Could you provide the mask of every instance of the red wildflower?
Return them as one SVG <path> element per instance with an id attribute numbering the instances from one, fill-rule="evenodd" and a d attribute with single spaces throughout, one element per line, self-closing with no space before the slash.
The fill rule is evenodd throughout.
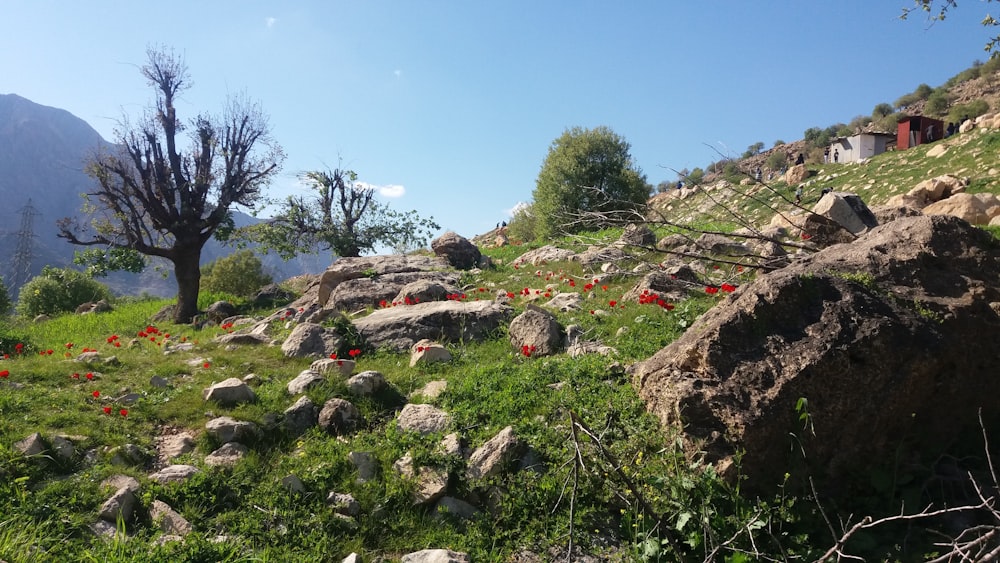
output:
<path id="1" fill-rule="evenodd" d="M 204 362 L 203 364 L 203 368 L 207 369 L 210 368 L 210 362 Z"/>
<path id="2" fill-rule="evenodd" d="M 93 380 L 94 376 L 92 372 L 88 372 L 85 376 L 87 380 Z"/>
<path id="3" fill-rule="evenodd" d="M 73 343 L 66 343 L 65 346 L 68 349 L 72 349 L 74 345 Z"/>
<path id="4" fill-rule="evenodd" d="M 383 299 L 379 302 L 379 306 L 382 308 L 386 308 L 388 305 L 387 301 Z"/>
<path id="5" fill-rule="evenodd" d="M 349 351 L 349 355 L 353 358 L 355 358 L 362 353 L 360 349 L 353 349 Z"/>
<path id="6" fill-rule="evenodd" d="M 610 300 L 609 302 L 609 306 L 613 308 L 614 307 L 617 305 L 617 301 L 615 300 Z"/>
<path id="7" fill-rule="evenodd" d="M 55 352 L 51 349 L 47 349 L 49 350 L 46 350 L 45 354 L 50 355 L 51 355 Z"/>
<path id="8" fill-rule="evenodd" d="M 732 293 L 737 288 L 731 284 L 725 283 L 721 285 L 721 289 L 722 291 L 728 293 Z"/>
<path id="9" fill-rule="evenodd" d="M 512 292 L 507 291 L 507 297 L 511 299 L 513 299 L 515 296 L 516 295 Z"/>
<path id="10" fill-rule="evenodd" d="M 128 410 L 123 408 L 119 412 L 122 417 L 126 417 L 128 414 Z"/>
<path id="11" fill-rule="evenodd" d="M 574 287 L 576 286 L 575 280 L 571 279 L 569 281 L 569 286 Z"/>
<path id="12" fill-rule="evenodd" d="M 330 355 L 330 359 L 337 359 L 337 354 L 335 353 L 331 353 Z"/>
<path id="13" fill-rule="evenodd" d="M 419 353 L 423 352 L 426 348 L 423 346 L 417 346 L 416 351 Z"/>
<path id="14" fill-rule="evenodd" d="M 602 285 L 601 287 L 603 291 L 607 291 L 608 290 L 608 286 L 606 285 Z"/>
<path id="15" fill-rule="evenodd" d="M 705 288 L 705 292 L 710 295 L 718 294 L 719 288 L 709 286 Z"/>
<path id="16" fill-rule="evenodd" d="M 110 415 L 112 410 L 110 406 L 107 406 L 103 407 L 103 409 L 104 414 L 106 414 Z"/>
<path id="17" fill-rule="evenodd" d="M 593 310 L 591 310 L 589 311 L 591 315 L 594 315 L 595 313 L 595 311 Z"/>
<path id="18" fill-rule="evenodd" d="M 801 239 L 804 240 L 809 240 L 811 237 L 812 236 L 808 233 L 804 232 L 801 235 Z"/>
<path id="19" fill-rule="evenodd" d="M 584 291 L 590 291 L 595 286 L 591 283 L 587 283 L 584 287 Z"/>
<path id="20" fill-rule="evenodd" d="M 4 370 L 0 371 L 0 378 L 7 378 L 9 375 L 9 370 Z"/>
<path id="21" fill-rule="evenodd" d="M 119 348 L 121 347 L 121 343 L 117 341 L 114 342 L 114 347 Z"/>
<path id="22" fill-rule="evenodd" d="M 71 376 L 71 378 L 75 379 L 79 379 L 80 378 L 80 374 L 78 373 L 73 373 Z"/>
<path id="23" fill-rule="evenodd" d="M 96 391 L 93 391 L 92 395 L 94 398 L 98 398 L 100 397 L 100 393 L 98 390 L 94 390 Z"/>
<path id="24" fill-rule="evenodd" d="M 744 270 L 743 266 L 737 266 L 737 272 L 742 272 Z"/>

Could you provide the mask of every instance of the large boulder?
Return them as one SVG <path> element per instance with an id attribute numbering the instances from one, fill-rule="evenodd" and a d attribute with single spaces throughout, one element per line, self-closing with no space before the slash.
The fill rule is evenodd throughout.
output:
<path id="1" fill-rule="evenodd" d="M 471 241 L 449 230 L 438 238 L 432 241 L 431 247 L 435 255 L 443 257 L 454 267 L 464 271 L 477 267 L 482 256 L 480 250 Z"/>
<path id="2" fill-rule="evenodd" d="M 860 197 L 855 194 L 847 192 L 828 192 L 817 202 L 812 211 L 835 222 L 854 235 L 859 235 L 878 225 L 877 219 Z"/>
<path id="3" fill-rule="evenodd" d="M 347 311 L 354 311 L 370 307 L 375 308 L 394 303 L 401 305 L 434 299 L 442 299 L 449 293 L 459 292 L 458 286 L 459 276 L 457 272 L 401 272 L 346 280 L 333 289 L 326 304 L 326 308 Z M 405 297 L 411 297 L 408 302 Z"/>
<path id="4" fill-rule="evenodd" d="M 514 262 L 517 264 L 529 264 L 533 266 L 543 265 L 547 263 L 564 261 L 572 259 L 576 253 L 571 250 L 558 248 L 552 245 L 547 245 L 524 253 Z"/>
<path id="5" fill-rule="evenodd" d="M 546 356 L 560 352 L 564 346 L 564 330 L 554 315 L 530 304 L 525 312 L 513 319 L 509 327 L 509 337 L 511 345 L 517 350 L 526 350 L 526 355 L 537 356 Z"/>
<path id="6" fill-rule="evenodd" d="M 922 210 L 925 215 L 947 215 L 961 218 L 970 223 L 977 225 L 988 224 L 990 219 L 987 210 L 987 206 L 982 199 L 978 198 L 974 195 L 965 193 L 959 193 L 926 206 Z"/>
<path id="7" fill-rule="evenodd" d="M 360 278 L 377 279 L 385 275 L 403 273 L 444 271 L 450 268 L 448 263 L 444 258 L 415 255 L 381 255 L 377 256 L 338 259 L 321 275 L 316 291 L 315 300 L 322 306 L 326 306 L 332 292 L 337 286 L 346 281 Z M 308 291 L 303 297 L 308 300 L 312 298 Z M 397 288 L 393 293 L 399 292 Z"/>
<path id="8" fill-rule="evenodd" d="M 760 277 L 708 312 L 679 339 L 629 370 L 648 408 L 666 424 L 679 426 L 710 459 L 724 461 L 743 450 L 739 469 L 748 479 L 748 488 L 774 488 L 791 469 L 790 452 L 804 451 L 814 474 L 834 483 L 875 463 L 912 454 L 911 449 L 931 451 L 977 423 L 977 411 L 984 406 L 991 425 L 998 414 L 992 404 L 1000 389 L 995 367 L 1000 361 L 1000 349 L 992 343 L 1000 322 L 1000 252 L 989 235 L 954 217 L 905 217 L 875 228 L 852 244 L 831 247 Z M 792 449 L 790 432 L 799 440 Z"/>
<path id="9" fill-rule="evenodd" d="M 785 183 L 791 186 L 793 186 L 803 182 L 809 177 L 810 172 L 803 163 L 798 165 L 795 165 L 788 169 L 784 176 Z"/>
<path id="10" fill-rule="evenodd" d="M 445 301 L 415 304 L 411 306 L 394 307 L 377 310 L 367 316 L 354 321 L 354 325 L 370 345 L 376 348 L 386 347 L 399 351 L 407 351 L 417 342 L 424 339 L 457 342 L 479 341 L 496 332 L 512 315 L 513 307 L 490 301 Z"/>
<path id="11" fill-rule="evenodd" d="M 321 325 L 312 323 L 301 323 L 294 328 L 282 345 L 282 351 L 286 357 L 326 357 L 338 351 L 342 340 L 335 330 L 326 328 Z"/>

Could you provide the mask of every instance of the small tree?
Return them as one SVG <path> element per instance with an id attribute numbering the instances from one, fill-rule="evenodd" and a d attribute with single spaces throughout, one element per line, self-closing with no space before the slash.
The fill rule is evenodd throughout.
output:
<path id="1" fill-rule="evenodd" d="M 200 279 L 200 257 L 205 243 L 223 226 L 230 222 L 230 208 L 237 205 L 252 208 L 261 202 L 261 192 L 279 168 L 283 158 L 281 148 L 272 141 L 267 120 L 256 105 L 232 99 L 220 118 L 202 114 L 185 125 L 177 115 L 175 99 L 190 86 L 186 64 L 172 54 L 150 48 L 147 63 L 140 71 L 156 92 L 156 106 L 136 123 L 122 122 L 114 146 L 90 160 L 86 171 L 97 181 L 97 190 L 86 195 L 97 216 L 88 226 L 69 218 L 60 221 L 60 236 L 77 245 L 134 250 L 144 255 L 162 257 L 173 263 L 178 290 L 174 321 L 185 324 L 196 314 Z M 187 150 L 181 147 L 185 130 L 191 135 Z"/>
<path id="2" fill-rule="evenodd" d="M 508 236 L 511 240 L 518 241 L 528 241 L 536 239 L 536 231 L 537 219 L 531 204 L 520 204 L 513 211 L 512 218 L 508 224 L 507 231 Z"/>
<path id="3" fill-rule="evenodd" d="M 312 171 L 303 173 L 300 177 L 317 195 L 313 198 L 292 196 L 287 199 L 278 214 L 269 222 L 244 228 L 243 235 L 277 252 L 287 260 L 298 254 L 318 250 L 331 250 L 339 256 L 353 257 L 375 250 L 380 244 L 392 248 L 409 248 L 425 246 L 430 237 L 440 227 L 432 218 L 422 219 L 415 211 L 399 212 L 374 199 L 375 190 L 357 182 L 357 175 L 354 171 L 338 169 L 330 171 Z"/>
<path id="4" fill-rule="evenodd" d="M 240 297 L 249 297 L 255 294 L 263 286 L 272 283 L 272 277 L 265 272 L 261 260 L 250 250 L 240 250 L 230 255 L 220 258 L 202 268 L 201 290 L 226 293 Z"/>
<path id="5" fill-rule="evenodd" d="M 651 190 L 646 179 L 631 157 L 629 143 L 609 128 L 604 126 L 593 129 L 573 128 L 566 131 L 552 143 L 538 176 L 533 194 L 537 236 L 544 238 L 560 233 L 574 232 L 587 228 L 600 228 L 604 226 L 599 218 L 600 214 L 626 207 L 637 208 L 645 204 Z M 592 214 L 593 220 L 581 220 L 583 214 Z"/>

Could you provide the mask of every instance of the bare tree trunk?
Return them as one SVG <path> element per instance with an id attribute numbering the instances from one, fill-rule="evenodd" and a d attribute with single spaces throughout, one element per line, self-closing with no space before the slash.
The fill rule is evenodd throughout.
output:
<path id="1" fill-rule="evenodd" d="M 174 322 L 181 324 L 190 323 L 199 310 L 197 305 L 200 285 L 200 262 L 201 246 L 189 246 L 187 247 L 179 247 L 173 260 L 175 277 L 178 285 L 177 302 L 174 312 Z"/>

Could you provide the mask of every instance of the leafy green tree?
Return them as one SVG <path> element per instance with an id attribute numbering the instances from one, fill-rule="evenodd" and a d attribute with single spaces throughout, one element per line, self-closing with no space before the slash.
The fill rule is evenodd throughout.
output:
<path id="1" fill-rule="evenodd" d="M 525 205 L 520 205 L 513 210 L 512 218 L 508 223 L 507 230 L 507 234 L 510 239 L 514 241 L 530 241 L 536 239 L 536 231 L 537 221 L 532 204 Z"/>
<path id="2" fill-rule="evenodd" d="M 743 153 L 742 158 L 746 158 L 754 156 L 760 153 L 764 149 L 765 145 L 763 142 L 759 141 L 748 146 L 747 150 Z"/>
<path id="3" fill-rule="evenodd" d="M 357 175 L 354 171 L 338 169 L 330 171 L 312 171 L 303 173 L 300 178 L 316 193 L 316 197 L 289 196 L 275 217 L 270 221 L 243 229 L 243 235 L 277 252 L 287 260 L 301 253 L 323 250 L 331 250 L 341 257 L 358 257 L 363 252 L 373 252 L 379 244 L 391 247 L 425 247 L 430 236 L 441 227 L 431 218 L 421 218 L 415 211 L 399 212 L 374 199 L 375 190 L 357 181 Z"/>
<path id="4" fill-rule="evenodd" d="M 205 291 L 226 293 L 240 297 L 251 297 L 262 287 L 273 282 L 272 277 L 264 271 L 263 264 L 253 251 L 244 249 L 225 257 L 220 258 L 202 268 L 201 290 Z"/>
<path id="5" fill-rule="evenodd" d="M 982 99 L 978 99 L 970 102 L 953 106 L 949 109 L 948 113 L 947 120 L 951 122 L 960 123 L 965 118 L 973 119 L 988 112 L 990 108 L 988 102 Z"/>
<path id="6" fill-rule="evenodd" d="M 685 182 L 692 185 L 697 185 L 701 183 L 704 179 L 705 174 L 704 169 L 696 167 L 686 176 Z"/>
<path id="7" fill-rule="evenodd" d="M 630 155 L 630 144 L 608 127 L 602 126 L 594 129 L 572 128 L 553 141 L 539 173 L 533 195 L 536 221 L 536 235 L 541 238 L 548 238 L 556 234 L 577 232 L 584 229 L 608 226 L 611 222 L 606 214 L 610 212 L 637 209 L 644 205 L 651 191 L 645 176 Z"/>
<path id="8" fill-rule="evenodd" d="M 130 249 L 147 256 L 158 256 L 173 263 L 178 292 L 173 321 L 186 324 L 196 314 L 200 281 L 200 257 L 205 243 L 223 226 L 231 222 L 230 211 L 235 205 L 253 209 L 262 202 L 262 191 L 279 169 L 284 156 L 280 147 L 272 140 L 267 119 L 257 105 L 241 100 L 230 100 L 220 118 L 202 114 L 185 124 L 179 117 L 174 103 L 191 84 L 184 60 L 162 50 L 149 49 L 147 64 L 140 70 L 156 94 L 156 105 L 139 120 L 122 122 L 113 146 L 91 159 L 86 170 L 98 185 L 95 191 L 86 195 L 90 210 L 96 211 L 95 219 L 85 225 L 70 217 L 60 221 L 60 236 L 72 244 L 115 249 Z"/>
<path id="9" fill-rule="evenodd" d="M 787 156 L 784 151 L 776 150 L 771 153 L 766 159 L 765 163 L 769 170 L 781 170 L 787 166 Z"/>
<path id="10" fill-rule="evenodd" d="M 32 317 L 42 314 L 50 315 L 73 311 L 80 305 L 84 303 L 111 299 L 111 293 L 109 289 L 83 272 L 69 268 L 57 268 L 46 266 L 39 275 L 31 279 L 20 289 L 16 312 L 24 316 Z"/>
<path id="11" fill-rule="evenodd" d="M 946 91 L 939 89 L 928 97 L 924 110 L 925 114 L 940 115 L 944 115 L 947 110 L 950 103 L 949 97 Z"/>
<path id="12" fill-rule="evenodd" d="M 894 109 L 892 105 L 883 102 L 878 104 L 874 107 L 872 112 L 871 117 L 873 121 L 877 121 L 893 113 Z"/>
<path id="13" fill-rule="evenodd" d="M 906 20 L 912 12 L 923 12 L 927 13 L 927 18 L 931 23 L 945 20 L 950 10 L 958 6 L 957 0 L 913 0 L 913 7 L 903 7 L 900 19 Z M 984 51 L 992 52 L 996 57 L 996 50 L 1000 44 L 1000 35 L 988 39 L 984 47 Z M 991 27 L 1000 26 L 1000 21 L 987 14 L 981 22 L 982 26 Z M 993 0 L 985 0 L 990 3 Z"/>

